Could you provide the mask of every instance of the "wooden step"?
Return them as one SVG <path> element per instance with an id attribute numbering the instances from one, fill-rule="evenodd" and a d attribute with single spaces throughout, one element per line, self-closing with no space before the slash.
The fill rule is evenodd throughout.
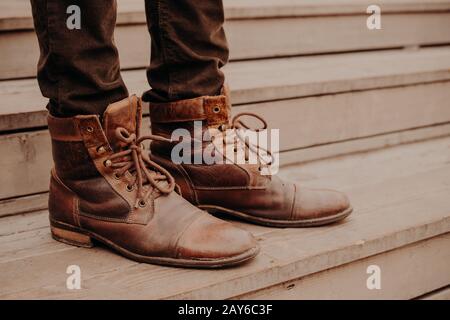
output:
<path id="1" fill-rule="evenodd" d="M 450 163 L 450 138 L 443 138 L 361 154 L 351 155 L 285 168 L 280 174 L 310 187 L 324 186 L 341 189 L 349 194 L 355 211 L 348 220 L 332 226 L 310 229 L 275 229 L 234 222 L 254 233 L 261 245 L 263 252 L 253 261 L 237 268 L 216 271 L 178 269 L 136 263 L 121 257 L 102 247 L 90 249 L 75 248 L 51 240 L 46 211 L 0 219 L 0 299 L 35 298 L 76 298 L 165 299 L 286 298 L 290 299 L 309 298 L 372 298 L 411 299 L 450 285 L 450 216 Z M 82 273 L 82 290 L 67 290 L 66 285 L 68 265 L 79 265 Z M 366 286 L 368 265 L 378 265 L 381 269 L 381 290 L 368 290 Z"/>
<path id="2" fill-rule="evenodd" d="M 450 44 L 450 34 L 445 31 L 450 29 L 450 0 L 386 0 L 378 2 L 382 10 L 382 29 L 373 31 L 366 27 L 367 7 L 373 3 L 369 0 L 340 0 L 336 1 L 322 0 L 264 0 L 263 2 L 254 0 L 229 0 L 225 2 L 227 20 L 225 26 L 231 49 L 231 58 L 235 60 L 322 53 L 406 47 L 426 45 Z M 4 0 L 0 5 L 0 51 L 3 57 L 0 61 L 0 79 L 31 77 L 35 76 L 38 53 L 37 41 L 32 29 L 32 22 L 28 0 Z M 119 4 L 118 27 L 116 31 L 116 40 L 120 54 L 122 67 L 126 69 L 145 67 L 149 61 L 149 38 L 145 23 L 142 0 L 120 0 Z"/>
<path id="3" fill-rule="evenodd" d="M 306 162 L 338 156 L 395 146 L 410 143 L 427 140 L 440 137 L 446 137 L 450 135 L 450 124 L 444 124 L 442 125 L 434 125 L 421 128 L 405 130 L 397 132 L 384 134 L 368 137 L 320 145 L 282 152 L 280 156 L 280 161 L 283 166 Z M 29 195 L 12 197 L 4 200 L 0 200 L 0 217 L 4 216 L 8 216 L 36 211 L 43 210 L 48 208 L 48 192 L 45 191 Z M 44 187 L 47 188 L 47 183 L 48 178 L 43 177 Z M 33 178 L 38 177 L 35 171 Z M 43 170 L 36 172 L 47 172 Z M 20 185 L 26 191 L 27 189 Z"/>
<path id="4" fill-rule="evenodd" d="M 238 299 L 255 299 L 312 300 L 325 299 L 329 300 L 342 299 L 358 300 L 363 299 L 371 300 L 378 299 L 410 299 L 450 281 L 448 274 L 450 258 L 450 232 L 443 235 L 424 240 L 395 250 L 379 254 L 342 266 L 317 273 L 313 275 L 290 281 L 262 290 L 239 296 Z M 382 283 L 380 290 L 369 290 L 366 285 L 368 276 L 367 269 L 370 265 L 381 267 Z M 443 297 L 444 293 L 439 296 L 433 296 L 435 300 Z"/>
<path id="5" fill-rule="evenodd" d="M 235 62 L 229 64 L 225 69 L 227 80 L 232 90 L 232 101 L 234 105 L 242 105 L 252 103 L 300 98 L 347 92 L 396 87 L 411 85 L 446 81 L 450 80 L 450 47 L 441 47 L 416 50 L 395 50 L 380 52 L 354 53 L 288 58 Z M 46 127 L 46 99 L 42 97 L 36 79 L 0 81 L 0 95 L 2 99 L 2 107 L 0 111 L 0 132 L 42 127 Z M 123 77 L 128 87 L 130 92 L 140 94 L 148 88 L 144 70 L 123 71 Z"/>
<path id="6" fill-rule="evenodd" d="M 397 51 L 378 53 L 361 53 L 234 63 L 229 66 L 228 72 L 236 104 L 232 112 L 252 111 L 257 113 L 269 120 L 272 128 L 280 128 L 281 159 L 284 164 L 310 160 L 325 157 L 436 137 L 450 134 L 450 53 L 449 48 L 435 48 L 416 51 Z M 42 108 L 43 102 L 33 80 L 9 81 L 9 87 L 3 85 L 4 115 L 0 115 L 0 122 L 3 130 L 22 130 L 28 127 L 28 131 L 0 135 L 0 150 L 9 150 L 0 160 L 4 172 L 2 178 L 4 183 L 0 185 L 0 200 L 46 192 L 48 188 L 48 173 L 52 165 L 49 134 L 45 127 L 45 112 Z M 146 87 L 142 72 L 133 71 L 125 74 L 131 87 L 141 92 Z M 145 131 L 149 126 L 148 117 L 144 121 Z M 272 102 L 250 103 L 258 100 L 269 100 Z M 4 208 L 12 208 L 9 199 Z"/>

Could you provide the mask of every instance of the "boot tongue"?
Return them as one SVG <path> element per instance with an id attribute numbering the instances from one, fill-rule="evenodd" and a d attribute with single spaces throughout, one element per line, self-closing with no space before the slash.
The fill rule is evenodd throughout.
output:
<path id="1" fill-rule="evenodd" d="M 109 105 L 103 115 L 103 127 L 106 136 L 111 146 L 116 153 L 125 147 L 125 144 L 116 137 L 116 129 L 119 127 L 124 128 L 131 134 L 135 133 L 138 137 L 140 128 L 142 113 L 141 107 L 137 97 L 136 96 L 132 96 L 123 100 L 122 100 Z"/>

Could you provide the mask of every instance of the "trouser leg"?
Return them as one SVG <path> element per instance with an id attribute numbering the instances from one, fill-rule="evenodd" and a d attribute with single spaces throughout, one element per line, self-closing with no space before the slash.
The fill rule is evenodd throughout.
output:
<path id="1" fill-rule="evenodd" d="M 116 21 L 116 12 L 117 8 L 115 0 L 81 0 L 77 1 L 67 0 L 31 0 L 35 28 L 40 48 L 40 56 L 37 77 L 43 95 L 50 99 L 47 107 L 52 115 L 60 117 L 68 117 L 81 114 L 97 114 L 101 115 L 109 104 L 127 97 L 128 93 L 121 77 L 118 55 L 113 38 L 113 34 Z M 67 26 L 67 19 L 72 15 L 66 11 L 73 4 L 77 5 L 80 9 L 81 28 L 70 30 Z"/>
<path id="2" fill-rule="evenodd" d="M 151 62 L 147 72 L 147 77 L 152 90 L 146 92 L 143 97 L 144 101 L 159 102 L 166 102 L 197 97 L 207 95 L 214 95 L 219 94 L 224 82 L 224 76 L 220 69 L 227 63 L 229 54 L 227 42 L 223 28 L 224 18 L 224 12 L 222 0 L 197 1 L 193 0 L 146 0 L 146 11 L 149 31 L 151 36 Z"/>

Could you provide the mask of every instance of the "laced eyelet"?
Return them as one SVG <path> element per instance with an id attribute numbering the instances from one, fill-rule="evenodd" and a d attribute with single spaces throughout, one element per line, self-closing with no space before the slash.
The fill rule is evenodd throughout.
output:
<path id="1" fill-rule="evenodd" d="M 112 165 L 112 161 L 110 160 L 105 160 L 104 163 L 103 163 L 105 167 L 110 167 Z"/>
<path id="2" fill-rule="evenodd" d="M 119 180 L 121 179 L 121 176 L 119 175 L 115 172 L 113 175 L 114 179 Z"/>
<path id="3" fill-rule="evenodd" d="M 138 203 L 138 205 L 142 208 L 144 208 L 146 206 L 146 202 L 142 200 L 141 199 Z"/>
<path id="4" fill-rule="evenodd" d="M 102 154 L 106 152 L 106 148 L 103 146 L 101 146 L 97 148 L 97 152 L 98 154 Z"/>

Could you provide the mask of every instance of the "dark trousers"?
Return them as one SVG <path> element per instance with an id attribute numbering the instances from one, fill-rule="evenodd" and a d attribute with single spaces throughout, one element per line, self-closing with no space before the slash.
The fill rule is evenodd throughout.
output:
<path id="1" fill-rule="evenodd" d="M 117 5 L 115 0 L 31 0 L 35 28 L 40 47 L 40 54 L 37 77 L 43 95 L 49 98 L 48 109 L 53 116 L 66 117 L 82 114 L 102 114 L 109 104 L 127 97 L 128 91 L 121 77 L 118 53 L 114 43 L 113 35 L 116 22 Z M 147 72 L 148 82 L 152 89 L 143 94 L 144 101 L 167 102 L 207 95 L 215 95 L 219 93 L 224 81 L 224 76 L 220 69 L 228 60 L 228 47 L 223 28 L 224 16 L 222 0 L 145 0 L 148 27 L 151 37 L 151 60 Z M 70 30 L 66 25 L 69 15 L 66 8 L 75 4 L 81 8 L 81 29 Z"/>

